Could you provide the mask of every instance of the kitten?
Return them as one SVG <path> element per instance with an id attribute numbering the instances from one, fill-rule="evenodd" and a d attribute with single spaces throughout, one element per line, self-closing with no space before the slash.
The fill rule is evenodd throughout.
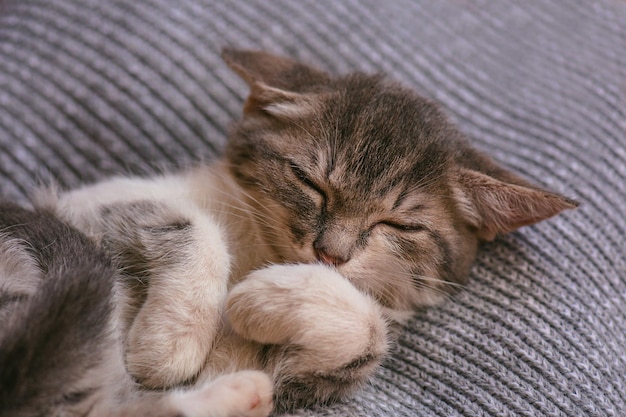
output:
<path id="1" fill-rule="evenodd" d="M 262 417 L 271 411 L 271 382 L 264 373 L 248 371 L 223 376 L 207 386 L 186 392 L 174 391 L 168 393 L 140 392 L 125 370 L 115 308 L 118 277 L 109 257 L 83 235 L 44 211 L 32 212 L 11 204 L 0 204 L 0 367 L 0 414 L 13 417 L 28 416 L 67 416 L 71 415 L 149 417 L 208 416 L 239 416 Z"/>
<path id="2" fill-rule="evenodd" d="M 479 243 L 577 206 L 573 201 L 531 185 L 474 149 L 434 104 L 384 77 L 360 74 L 337 77 L 295 61 L 260 52 L 224 50 L 224 59 L 251 87 L 242 119 L 233 124 L 224 157 L 213 165 L 150 178 L 117 178 L 63 193 L 41 193 L 35 200 L 38 207 L 47 207 L 107 250 L 119 268 L 121 295 L 116 298 L 125 349 L 125 365 L 131 375 L 145 387 L 159 389 L 185 384 L 202 384 L 224 374 L 251 368 L 265 372 L 273 381 L 276 412 L 346 397 L 370 378 L 390 348 L 390 327 L 407 319 L 416 307 L 435 304 L 465 282 Z"/>

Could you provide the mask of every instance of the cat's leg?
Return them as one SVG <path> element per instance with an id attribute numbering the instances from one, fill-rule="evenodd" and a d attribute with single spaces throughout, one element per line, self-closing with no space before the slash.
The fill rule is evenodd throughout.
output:
<path id="1" fill-rule="evenodd" d="M 221 320 L 221 313 L 226 295 L 230 260 L 221 231 L 215 221 L 208 215 L 193 205 L 154 201 L 138 201 L 107 206 L 102 211 L 103 244 L 109 249 L 126 275 L 128 281 L 134 279 L 139 285 L 143 279 L 148 283 L 145 300 L 132 320 L 128 333 L 126 362 L 130 373 L 146 386 L 154 388 L 168 387 L 192 379 L 201 369 L 211 348 Z"/>
<path id="2" fill-rule="evenodd" d="M 144 385 L 155 388 L 170 386 L 190 379 L 200 370 L 211 347 L 220 318 L 229 276 L 230 259 L 222 233 L 216 221 L 193 202 L 194 187 L 187 175 L 166 175 L 147 178 L 118 177 L 59 194 L 54 187 L 39 190 L 33 198 L 34 205 L 53 211 L 93 239 L 107 247 L 116 259 L 124 277 L 126 299 L 120 303 L 124 334 L 128 333 L 127 342 L 128 351 L 127 360 L 128 369 Z"/>
<path id="3" fill-rule="evenodd" d="M 277 409 L 281 410 L 342 397 L 353 391 L 371 376 L 388 351 L 387 324 L 380 307 L 374 300 L 361 292 L 332 268 L 317 264 L 309 265 L 276 265 L 253 272 L 243 281 L 231 290 L 227 303 L 227 316 L 234 330 L 243 337 L 265 344 L 267 349 L 263 354 L 267 372 L 272 372 L 275 383 Z"/>

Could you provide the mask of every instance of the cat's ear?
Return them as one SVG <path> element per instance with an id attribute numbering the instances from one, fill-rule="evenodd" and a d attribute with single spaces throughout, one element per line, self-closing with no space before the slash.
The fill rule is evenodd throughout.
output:
<path id="1" fill-rule="evenodd" d="M 457 200 L 460 208 L 467 221 L 477 230 L 477 236 L 483 240 L 493 240 L 497 235 L 507 233 L 523 226 L 530 225 L 554 216 L 564 210 L 577 207 L 578 203 L 557 194 L 546 191 L 531 185 L 520 179 L 513 174 L 506 172 L 505 179 L 499 179 L 485 173 L 466 168 L 460 168 L 456 179 L 458 186 Z"/>
<path id="2" fill-rule="evenodd" d="M 258 83 L 282 90 L 294 92 L 302 92 L 308 90 L 313 86 L 327 84 L 331 77 L 325 72 L 291 59 L 270 54 L 262 51 L 240 50 L 225 48 L 222 51 L 222 57 L 226 64 L 251 86 Z"/>
<path id="3" fill-rule="evenodd" d="M 321 107 L 323 94 L 306 94 L 293 92 L 271 87 L 263 83 L 257 82 L 251 85 L 250 94 L 244 105 L 244 113 L 249 114 L 257 112 L 263 112 L 275 117 L 294 120 L 308 117 Z"/>
<path id="4" fill-rule="evenodd" d="M 305 117 L 318 108 L 323 95 L 314 91 L 319 91 L 319 87 L 328 83 L 331 78 L 328 74 L 309 66 L 290 59 L 258 51 L 226 49 L 222 51 L 223 60 L 250 86 L 250 94 L 244 106 L 244 112 L 248 114 L 261 111 L 276 117 L 291 118 L 298 118 Z"/>

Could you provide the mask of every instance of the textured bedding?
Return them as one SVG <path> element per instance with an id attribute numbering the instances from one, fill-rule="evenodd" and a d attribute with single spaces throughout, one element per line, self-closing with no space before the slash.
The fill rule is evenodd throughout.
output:
<path id="1" fill-rule="evenodd" d="M 449 114 L 481 149 L 526 178 L 582 202 L 578 209 L 484 245 L 467 286 L 441 306 L 420 311 L 401 334 L 399 344 L 374 380 L 354 399 L 329 407 L 298 412 L 302 416 L 626 416 L 626 2 L 621 0 L 581 1 L 555 0 L 516 2 L 478 0 L 400 1 L 359 1 L 63 0 L 0 0 L 0 198 L 24 201 L 36 182 L 53 178 L 67 188 L 109 175 L 179 168 L 199 160 L 211 160 L 220 153 L 230 121 L 239 116 L 247 90 L 243 82 L 222 63 L 218 55 L 223 46 L 263 49 L 301 59 L 333 73 L 353 71 L 383 72 L 443 104 Z"/>

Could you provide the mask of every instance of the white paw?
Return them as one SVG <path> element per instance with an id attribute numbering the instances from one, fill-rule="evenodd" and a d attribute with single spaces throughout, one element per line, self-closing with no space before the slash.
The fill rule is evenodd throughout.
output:
<path id="1" fill-rule="evenodd" d="M 243 371 L 221 376 L 209 384 L 197 390 L 174 394 L 172 401 L 174 405 L 186 417 L 264 417 L 269 415 L 273 408 L 272 398 L 273 394 L 273 384 L 269 377 L 264 373 L 256 371 Z"/>
<path id="2" fill-rule="evenodd" d="M 298 264 L 294 265 L 275 265 L 252 272 L 246 279 L 232 289 L 227 300 L 227 316 L 234 330 L 245 338 L 268 344 L 282 344 L 293 343 L 318 354 L 320 366 L 334 367 L 338 363 L 348 363 L 355 357 L 361 356 L 360 352 L 369 352 L 376 357 L 387 350 L 386 324 L 379 306 L 372 298 L 362 293 L 334 269 L 320 264 Z"/>

